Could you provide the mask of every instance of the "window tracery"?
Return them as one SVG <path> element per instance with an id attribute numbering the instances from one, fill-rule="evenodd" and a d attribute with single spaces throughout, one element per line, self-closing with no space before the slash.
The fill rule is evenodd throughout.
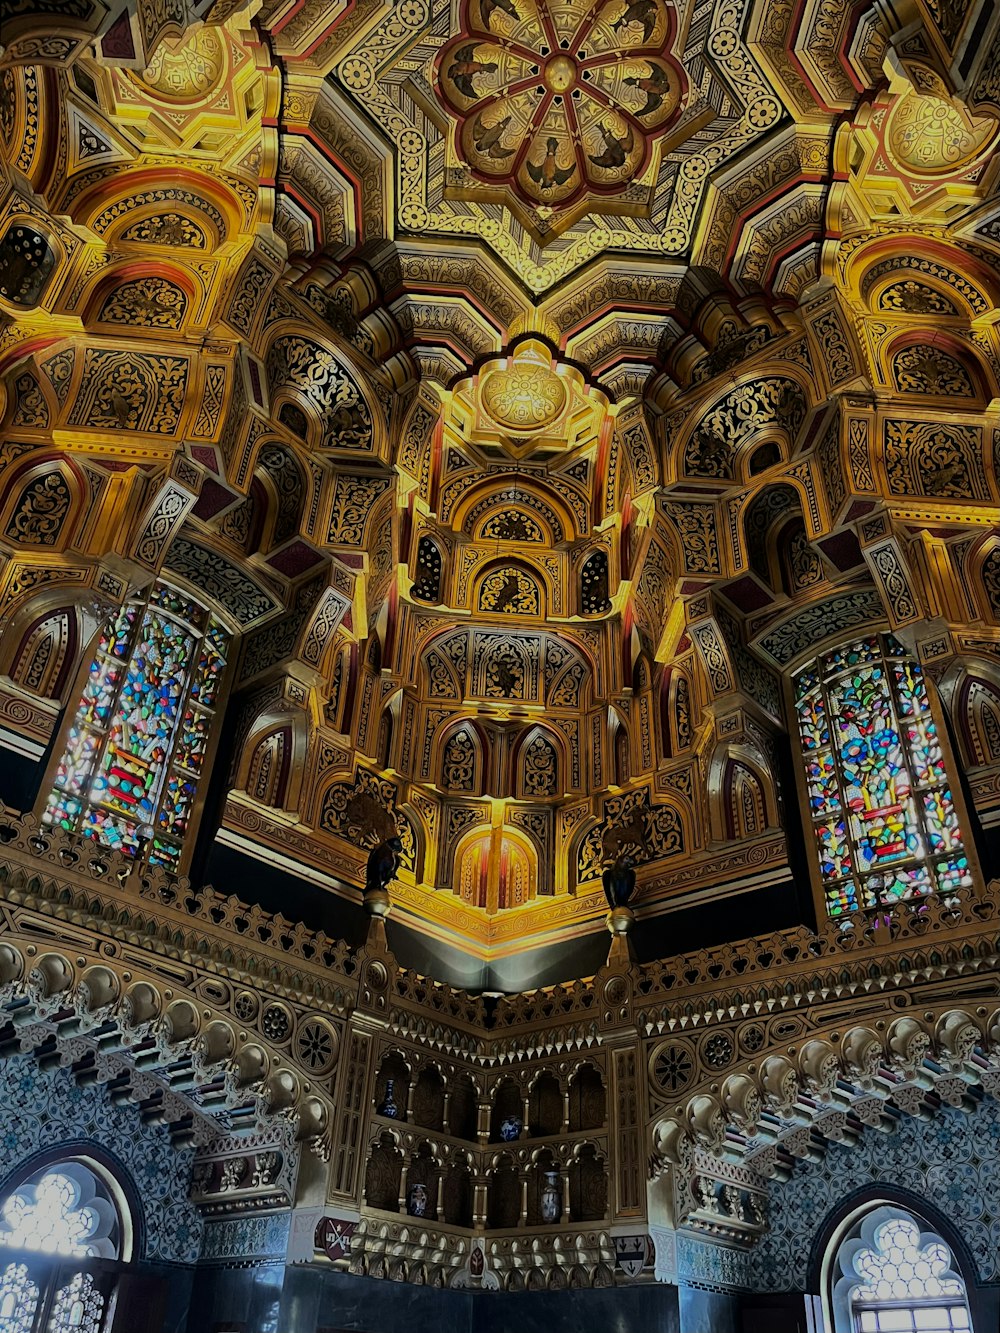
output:
<path id="1" fill-rule="evenodd" d="M 0 1333 L 31 1333 L 40 1293 L 38 1285 L 32 1281 L 26 1264 L 10 1262 L 0 1274 Z"/>
<path id="2" fill-rule="evenodd" d="M 69 1282 L 57 1292 L 49 1321 L 47 1333 L 100 1333 L 106 1302 L 92 1275 L 87 1273 L 76 1273 Z"/>
<path id="3" fill-rule="evenodd" d="M 109 1185 L 85 1161 L 71 1160 L 46 1165 L 16 1185 L 0 1203 L 0 1258 L 5 1250 L 12 1256 L 0 1271 L 0 1333 L 73 1333 L 102 1333 L 115 1277 L 115 1264 L 128 1256 L 125 1229 Z M 100 1270 L 91 1266 L 94 1260 L 103 1261 Z"/>
<path id="4" fill-rule="evenodd" d="M 117 1212 L 93 1173 L 83 1165 L 67 1164 L 44 1172 L 19 1186 L 7 1196 L 0 1209 L 0 1244 L 12 1249 L 80 1257 L 108 1257 L 117 1255 L 116 1235 L 118 1228 Z"/>
<path id="5" fill-rule="evenodd" d="M 150 862 L 177 869 L 204 763 L 230 638 L 220 623 L 201 606 L 159 583 L 145 602 L 129 601 L 113 623 L 102 630 L 75 717 L 68 732 L 41 821 L 94 839 L 133 857 L 147 851 Z"/>
<path id="6" fill-rule="evenodd" d="M 839 1246 L 834 1267 L 832 1297 L 834 1333 L 951 1333 L 972 1329 L 965 1283 L 955 1270 L 950 1249 L 941 1237 L 921 1227 L 916 1217 L 901 1209 L 883 1205 L 866 1215 Z"/>
<path id="7" fill-rule="evenodd" d="M 969 864 L 922 671 L 892 635 L 871 636 L 824 655 L 793 679 L 798 726 L 805 759 L 806 782 L 827 910 L 832 916 L 937 892 L 946 894 L 971 884 Z"/>

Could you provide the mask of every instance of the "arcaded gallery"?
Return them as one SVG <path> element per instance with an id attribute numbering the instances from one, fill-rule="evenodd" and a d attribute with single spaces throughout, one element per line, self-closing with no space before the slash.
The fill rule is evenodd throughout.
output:
<path id="1" fill-rule="evenodd" d="M 0 21 L 0 1333 L 1000 1333 L 1000 4 L 995 0 L 5 0 Z"/>

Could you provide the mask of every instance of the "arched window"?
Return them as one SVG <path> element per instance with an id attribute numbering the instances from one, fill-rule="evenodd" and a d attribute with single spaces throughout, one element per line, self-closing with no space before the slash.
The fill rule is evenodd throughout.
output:
<path id="1" fill-rule="evenodd" d="M 107 1328 L 113 1290 L 121 1263 L 131 1258 L 133 1226 L 109 1179 L 83 1160 L 51 1163 L 19 1182 L 0 1202 L 0 1331 L 6 1333 L 100 1333 Z"/>
<path id="2" fill-rule="evenodd" d="M 971 876 L 922 671 L 892 635 L 874 635 L 823 656 L 793 680 L 795 706 L 806 765 L 806 779 L 826 903 L 830 916 L 936 892 L 947 894 L 971 883 Z"/>
<path id="3" fill-rule="evenodd" d="M 944 1240 L 911 1214 L 897 1207 L 881 1206 L 868 1213 L 841 1242 L 830 1272 L 833 1333 L 926 1333 L 958 1333 L 972 1328 L 965 1284 L 955 1267 L 951 1252 Z"/>
<path id="4" fill-rule="evenodd" d="M 177 869 L 208 745 L 218 692 L 226 661 L 229 634 L 205 609 L 164 585 L 155 585 L 146 602 L 128 601 L 113 624 L 103 630 L 57 769 L 41 821 L 92 838 L 133 857 L 148 852 L 149 861 Z"/>

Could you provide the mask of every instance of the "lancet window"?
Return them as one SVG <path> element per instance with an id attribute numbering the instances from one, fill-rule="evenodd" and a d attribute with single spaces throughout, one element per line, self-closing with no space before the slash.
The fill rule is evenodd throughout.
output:
<path id="1" fill-rule="evenodd" d="M 42 816 L 42 822 L 90 837 L 131 857 L 147 855 L 150 862 L 172 869 L 179 867 L 183 840 L 191 822 L 197 790 L 203 771 L 230 640 L 223 626 L 203 607 L 165 585 L 156 585 L 145 602 L 132 599 L 102 632 Z"/>
<path id="2" fill-rule="evenodd" d="M 937 892 L 945 894 L 971 884 L 969 864 L 922 671 L 892 635 L 873 635 L 824 655 L 795 677 L 793 684 L 796 715 L 804 754 L 808 795 L 826 905 L 831 916 Z"/>

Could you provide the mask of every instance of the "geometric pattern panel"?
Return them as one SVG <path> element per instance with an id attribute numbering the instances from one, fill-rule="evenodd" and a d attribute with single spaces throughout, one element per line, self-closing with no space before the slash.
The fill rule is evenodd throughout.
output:
<path id="1" fill-rule="evenodd" d="M 905 1115 L 890 1135 L 867 1130 L 856 1145 L 831 1144 L 822 1163 L 798 1165 L 789 1181 L 769 1184 L 769 1229 L 750 1254 L 750 1286 L 757 1291 L 807 1290 L 810 1248 L 827 1215 L 859 1191 L 878 1184 L 903 1189 L 935 1206 L 955 1226 L 971 1253 L 980 1282 L 1000 1282 L 1000 1103 L 988 1097 L 973 1114 L 946 1107 L 929 1124 Z"/>
<path id="2" fill-rule="evenodd" d="M 32 1054 L 20 1054 L 10 1058 L 3 1064 L 7 1104 L 2 1142 L 2 1162 L 5 1177 L 36 1153 L 69 1143 L 78 1147 L 90 1143 L 107 1151 L 125 1167 L 140 1200 L 145 1228 L 145 1258 L 190 1264 L 199 1258 L 203 1228 L 201 1216 L 187 1198 L 195 1147 L 174 1147 L 167 1125 L 145 1125 L 135 1103 L 113 1103 L 101 1086 L 79 1086 L 66 1069 L 41 1069 Z"/>

